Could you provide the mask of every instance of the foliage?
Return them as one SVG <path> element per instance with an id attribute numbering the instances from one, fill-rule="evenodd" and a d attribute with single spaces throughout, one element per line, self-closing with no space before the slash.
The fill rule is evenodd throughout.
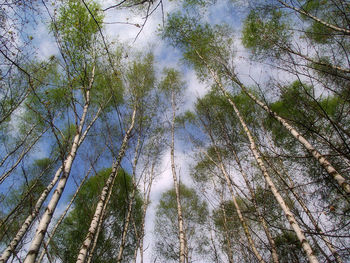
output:
<path id="1" fill-rule="evenodd" d="M 201 200 L 193 188 L 189 188 L 182 184 L 180 184 L 180 196 L 183 216 L 186 232 L 187 245 L 189 249 L 189 254 L 190 262 L 194 262 L 199 258 L 203 258 L 208 247 L 208 242 L 205 231 L 204 226 L 207 220 L 208 210 L 206 202 Z M 168 262 L 173 262 L 177 261 L 179 253 L 177 217 L 177 207 L 175 190 L 172 189 L 162 194 L 161 198 L 157 207 L 156 214 L 155 228 L 156 238 L 155 249 L 160 257 Z"/>
<path id="2" fill-rule="evenodd" d="M 283 15 L 282 11 L 278 11 L 274 10 L 266 14 L 258 13 L 252 10 L 245 20 L 244 23 L 242 33 L 243 34 L 242 41 L 243 45 L 247 48 L 251 49 L 254 54 L 260 55 L 267 51 L 272 50 L 274 46 L 279 46 L 284 44 L 291 36 L 286 29 L 287 29 L 287 25 L 285 23 L 282 19 Z M 280 51 L 276 51 L 277 56 Z"/>
<path id="3" fill-rule="evenodd" d="M 58 16 L 55 21 L 51 26 L 52 31 L 58 33 L 61 39 L 61 43 L 66 52 L 67 57 L 76 69 L 82 66 L 82 62 L 87 66 L 89 65 L 84 63 L 85 59 L 95 56 L 90 53 L 95 53 L 92 48 L 93 45 L 96 40 L 94 36 L 99 30 L 98 24 L 102 23 L 103 17 L 102 12 L 99 12 L 100 8 L 96 2 L 90 1 L 85 1 L 87 8 L 81 1 L 65 0 L 64 4 L 60 7 Z M 92 15 L 89 15 L 91 11 Z"/>
<path id="4" fill-rule="evenodd" d="M 298 239 L 294 233 L 290 232 L 283 232 L 275 238 L 275 242 L 277 250 L 279 257 L 281 260 L 281 262 L 292 262 L 290 261 L 304 262 L 303 257 L 302 248 L 300 243 Z"/>
<path id="5" fill-rule="evenodd" d="M 192 161 L 191 178 L 202 194 L 183 184 L 179 185 L 190 262 L 206 261 L 220 262 L 225 253 L 236 261 L 255 262 L 232 201 L 226 201 L 227 184 L 217 163 L 222 162 L 230 175 L 234 190 L 238 190 L 237 200 L 257 248 L 266 262 L 270 260 L 271 248 L 259 217 L 263 216 L 274 239 L 281 262 L 305 262 L 302 245 L 294 233 L 271 191 L 267 186 L 250 150 L 252 146 L 228 98 L 235 103 L 247 125 L 265 164 L 271 163 L 268 172 L 286 204 L 291 210 L 320 262 L 326 262 L 325 254 L 334 259 L 321 237 L 328 237 L 343 259 L 349 258 L 349 197 L 333 179 L 334 172 L 327 172 L 323 167 L 332 165 L 348 184 L 350 161 L 350 37 L 349 0 L 305 0 L 237 1 L 193 0 L 173 1 L 174 11 L 163 21 L 165 25 L 161 34 L 164 40 L 182 53 L 185 66 L 181 68 L 163 68 L 156 58 L 164 59 L 162 51 L 142 53 L 112 40 L 109 28 L 115 22 L 140 27 L 134 20 L 107 21 L 113 11 L 128 9 L 146 14 L 145 23 L 165 1 L 128 0 L 115 3 L 67 0 L 48 3 L 48 1 L 7 1 L 0 7 L 0 22 L 3 35 L 0 47 L 0 174 L 2 183 L 0 193 L 0 244 L 3 249 L 9 244 L 53 176 L 55 168 L 70 156 L 73 138 L 77 134 L 83 111 L 87 109 L 85 123 L 81 123 L 83 132 L 92 127 L 73 157 L 72 174 L 78 175 L 94 159 L 94 167 L 102 167 L 116 158 L 124 134 L 129 124 L 131 111 L 136 108 L 135 125 L 128 139 L 123 166 L 132 159 L 136 144 L 140 139 L 139 160 L 136 169 L 137 181 L 144 182 L 145 197 L 155 174 L 163 168 L 165 140 L 168 120 L 167 109 L 172 106 L 183 114 L 175 118 L 176 126 L 182 128 L 175 138 L 188 162 Z M 58 262 L 74 262 L 95 211 L 99 196 L 111 169 L 103 169 L 85 183 L 48 250 Z M 92 261 L 98 263 L 116 261 L 130 195 L 134 187 L 130 176 L 120 169 Z M 164 192 L 156 209 L 155 234 L 155 254 L 161 262 L 176 262 L 180 259 L 176 197 L 174 190 Z M 136 232 L 148 235 L 141 225 L 143 203 L 138 189 L 133 208 L 133 218 L 128 231 L 124 261 L 130 262 L 142 239 Z M 188 66 L 194 69 L 202 85 L 210 86 L 210 91 L 197 99 L 190 112 L 185 104 L 178 103 L 184 90 L 191 87 L 183 79 L 191 77 Z M 46 59 L 46 39 L 40 43 L 28 28 L 36 25 L 50 17 L 49 28 L 57 44 L 57 53 Z M 27 241 L 31 239 L 40 218 L 36 218 L 10 260 L 22 261 Z M 284 126 L 240 90 L 246 84 L 247 89 L 287 122 Z M 311 223 L 299 201 L 304 201 L 325 235 Z M 301 134 L 323 157 L 314 158 L 316 150 L 308 150 L 296 140 Z M 245 186 L 239 173 L 243 169 L 252 188 Z M 74 179 L 70 175 L 66 191 L 71 192 Z M 51 193 L 38 213 L 40 217 L 51 197 Z M 187 171 L 184 161 L 177 168 Z M 63 191 L 61 200 L 66 201 L 67 193 Z M 228 93 L 223 95 L 219 81 Z M 176 99 L 173 106 L 169 103 L 172 96 Z M 319 165 L 325 158 L 330 164 Z M 186 176 L 185 184 L 191 185 L 190 179 Z M 232 38 L 234 29 L 238 38 Z"/>
<path id="6" fill-rule="evenodd" d="M 49 158 L 45 158 L 41 159 L 35 159 L 31 165 L 25 169 L 22 169 L 22 176 L 26 179 L 24 183 L 18 184 L 17 187 L 5 196 L 1 206 L 2 213 L 0 219 L 1 224 L 0 231 L 0 242 L 3 244 L 7 244 L 8 240 L 11 240 L 27 216 L 27 215 L 31 213 L 34 206 L 43 191 L 51 180 L 50 175 L 52 173 L 54 166 L 53 160 Z M 2 223 L 5 218 L 7 218 L 6 222 Z"/>
<path id="7" fill-rule="evenodd" d="M 142 105 L 142 102 L 147 96 L 154 87 L 155 89 L 155 80 L 156 82 L 154 67 L 154 57 L 152 53 L 148 53 L 143 56 L 138 56 L 135 60 L 131 62 L 127 71 L 126 76 L 128 80 L 129 90 L 131 94 L 135 104 Z"/>
<path id="8" fill-rule="evenodd" d="M 207 73 L 207 69 L 203 62 L 203 60 L 210 64 L 211 67 L 216 68 L 222 68 L 222 61 L 226 61 L 232 51 L 230 49 L 233 42 L 229 27 L 226 25 L 216 25 L 212 27 L 208 24 L 200 24 L 197 19 L 186 16 L 179 13 L 175 13 L 168 17 L 168 21 L 162 35 L 164 39 L 168 40 L 170 44 L 182 50 L 185 61 L 194 67 L 199 77 L 203 80 L 206 78 Z"/>
<path id="9" fill-rule="evenodd" d="M 82 188 L 74 203 L 74 207 L 69 213 L 60 227 L 54 239 L 51 249 L 54 254 L 65 262 L 75 262 L 83 239 L 84 239 L 91 220 L 93 216 L 99 197 L 105 181 L 109 175 L 112 169 L 104 169 L 87 181 Z M 98 241 L 95 253 L 93 257 L 93 262 L 109 262 L 114 259 L 116 260 L 125 218 L 127 211 L 128 203 L 133 186 L 131 176 L 124 171 L 120 170 L 116 179 L 111 198 L 101 230 Z M 132 227 L 127 236 L 127 242 L 124 254 L 124 261 L 128 262 L 132 256 L 136 243 L 136 233 Z M 141 218 L 142 200 L 138 193 L 137 193 L 132 214 L 133 219 L 137 227 L 140 227 Z"/>

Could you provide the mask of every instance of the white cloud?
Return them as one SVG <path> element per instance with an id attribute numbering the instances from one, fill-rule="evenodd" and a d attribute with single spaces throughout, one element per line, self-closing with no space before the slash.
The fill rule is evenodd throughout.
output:
<path id="1" fill-rule="evenodd" d="M 188 87 L 185 92 L 184 97 L 185 98 L 184 105 L 184 110 L 193 110 L 193 107 L 197 99 L 202 97 L 208 92 L 209 88 L 205 83 L 199 81 L 196 75 L 194 70 L 189 70 L 185 75 L 185 80 L 188 86 Z"/>
<path id="2" fill-rule="evenodd" d="M 48 25 L 43 23 L 39 23 L 37 27 L 35 33 L 34 31 L 33 38 L 34 44 L 38 47 L 36 53 L 39 60 L 47 60 L 50 56 L 54 55 L 58 55 L 58 49 L 55 41 L 53 37 L 49 32 L 48 29 Z"/>
<path id="3" fill-rule="evenodd" d="M 105 16 L 105 31 L 107 36 L 112 38 L 116 37 L 123 42 L 127 42 L 132 43 L 132 46 L 140 49 L 146 47 L 151 42 L 155 42 L 159 43 L 160 39 L 157 35 L 157 31 L 162 24 L 162 18 L 163 14 L 160 6 L 149 16 L 145 24 L 145 16 L 146 7 L 145 5 L 143 11 L 137 11 L 129 9 L 124 9 L 118 10 L 114 8 L 108 10 L 104 12 Z M 172 11 L 177 6 L 173 3 L 167 2 L 164 6 L 164 16 L 166 16 L 166 13 Z M 102 9 L 114 5 L 116 1 L 103 1 Z M 140 31 L 141 27 L 144 23 L 145 25 L 142 30 L 135 42 L 134 43 L 135 38 Z M 154 10 L 152 9 L 156 6 L 152 6 L 150 10 Z M 114 23 L 116 24 L 109 24 Z"/>
<path id="4" fill-rule="evenodd" d="M 154 250 L 152 251 L 153 240 L 155 239 L 154 234 L 154 223 L 156 211 L 157 206 L 162 194 L 167 191 L 174 187 L 174 183 L 171 168 L 170 150 L 169 148 L 162 158 L 160 170 L 164 172 L 157 178 L 152 187 L 151 198 L 151 204 L 147 212 L 145 232 L 146 232 L 145 240 L 144 241 L 145 247 L 150 246 L 145 252 L 145 261 L 150 263 L 152 258 Z M 188 186 L 192 185 L 188 169 L 189 165 L 189 156 L 180 149 L 179 144 L 175 144 L 175 162 L 177 177 L 180 177 L 180 181 Z"/>

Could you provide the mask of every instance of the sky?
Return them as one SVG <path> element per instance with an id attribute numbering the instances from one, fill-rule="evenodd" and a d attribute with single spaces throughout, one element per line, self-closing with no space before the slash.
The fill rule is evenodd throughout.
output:
<path id="1" fill-rule="evenodd" d="M 169 45 L 160 38 L 159 31 L 162 26 L 163 16 L 166 19 L 167 14 L 172 12 L 177 11 L 181 8 L 177 1 L 164 1 L 163 11 L 159 8 L 149 17 L 142 31 L 135 24 L 142 25 L 144 21 L 142 13 L 124 9 L 120 10 L 112 9 L 104 12 L 105 16 L 103 31 L 104 37 L 110 41 L 115 39 L 123 43 L 127 43 L 134 48 L 145 51 L 152 50 L 155 56 L 156 66 L 159 71 L 165 67 L 175 67 L 183 69 L 183 75 L 187 87 L 184 92 L 183 101 L 178 112 L 184 112 L 192 109 L 197 98 L 204 96 L 208 89 L 207 85 L 198 80 L 193 69 L 189 68 L 180 61 L 181 57 L 181 53 L 177 50 Z M 31 47 L 35 47 L 28 52 L 35 56 L 40 60 L 46 60 L 53 55 L 58 57 L 59 53 L 53 35 L 49 32 L 48 25 L 50 19 L 47 15 L 47 11 L 43 7 L 42 14 L 44 14 L 44 22 L 36 18 L 36 23 L 30 24 L 25 26 L 25 32 L 16 32 L 19 46 L 32 37 Z M 147 214 L 145 246 L 151 245 L 145 252 L 145 257 L 147 263 L 152 259 L 152 245 L 155 209 L 161 194 L 167 190 L 172 188 L 173 183 L 170 166 L 170 149 L 162 158 L 160 170 L 162 173 L 157 179 L 152 187 L 151 204 Z M 210 12 L 203 13 L 202 19 L 212 23 L 218 23 L 227 22 L 239 32 L 241 25 L 241 13 L 226 1 L 219 1 L 216 5 L 209 7 Z M 181 177 L 181 181 L 190 184 L 189 169 L 191 158 L 188 157 L 189 149 L 185 149 L 183 141 L 177 141 L 175 147 L 176 168 Z M 72 192 L 75 187 L 71 177 L 67 185 L 65 192 L 56 210 L 55 217 L 57 218 L 64 210 Z M 30 157 L 36 159 L 43 158 L 47 156 L 50 149 L 48 143 L 41 142 Z M 102 9 L 111 6 L 117 2 L 114 0 L 101 1 Z M 12 132 L 16 133 L 18 119 L 16 117 L 11 119 Z M 244 72 L 250 65 L 241 60 L 240 66 Z M 56 6 L 47 1 L 47 7 L 52 14 Z M 18 116 L 24 113 L 21 108 L 14 114 Z M 15 180 L 10 183 L 15 184 Z M 72 172 L 76 174 L 77 170 Z M 139 32 L 139 36 L 135 39 Z M 253 70 L 257 70 L 255 66 Z"/>
<path id="2" fill-rule="evenodd" d="M 186 86 L 183 96 L 182 103 L 179 107 L 178 113 L 182 113 L 188 110 L 192 110 L 197 99 L 204 96 L 209 89 L 207 84 L 199 81 L 193 69 L 181 62 L 181 55 L 180 51 L 171 46 L 161 39 L 159 33 L 162 26 L 163 14 L 165 19 L 168 13 L 182 11 L 178 1 L 164 2 L 163 11 L 159 8 L 149 17 L 141 33 L 139 27 L 144 21 L 142 12 L 131 11 L 127 9 L 116 10 L 112 8 L 105 12 L 105 18 L 103 28 L 103 35 L 109 42 L 113 40 L 127 44 L 134 49 L 145 52 L 152 50 L 155 56 L 156 65 L 158 75 L 164 67 L 176 67 L 182 71 Z M 207 12 L 200 12 L 198 16 L 204 21 L 214 24 L 219 24 L 225 22 L 234 29 L 235 34 L 234 49 L 236 53 L 233 59 L 236 66 L 235 70 L 241 81 L 247 85 L 262 84 L 269 84 L 269 76 L 273 76 L 279 83 L 285 83 L 291 80 L 290 75 L 272 69 L 265 64 L 254 61 L 250 58 L 250 54 L 243 46 L 240 39 L 242 27 L 242 20 L 246 14 L 244 1 L 221 0 L 208 7 Z M 159 169 L 161 173 L 153 184 L 151 198 L 151 204 L 147 214 L 145 246 L 149 248 L 145 252 L 146 262 L 150 262 L 154 258 L 152 245 L 155 238 L 153 232 L 156 207 L 162 194 L 173 187 L 173 182 L 170 164 L 170 149 L 162 157 Z M 23 37 L 18 40 L 23 43 L 32 37 L 31 46 L 35 48 L 29 52 L 34 55 L 40 60 L 45 60 L 52 56 L 59 56 L 55 40 L 48 29 L 49 17 L 47 16 L 45 21 L 38 21 L 34 28 L 31 23 L 25 27 L 26 31 L 23 35 L 19 31 L 14 33 Z M 189 143 L 177 138 L 175 148 L 176 169 L 181 181 L 191 186 L 190 168 L 193 163 L 193 151 L 188 145 Z M 76 185 L 73 179 L 82 178 L 85 168 L 74 168 L 63 196 L 56 211 L 55 217 L 59 216 L 65 208 Z M 50 143 L 44 141 L 39 144 L 27 160 L 27 164 L 33 159 L 46 157 L 50 151 Z M 82 164 L 86 155 L 87 147 L 81 147 L 79 155 L 73 166 L 77 167 Z M 18 119 L 13 117 L 10 124 L 13 133 L 17 133 Z M 116 3 L 115 0 L 101 1 L 102 9 L 106 8 Z M 125 169 L 130 170 L 130 160 L 125 159 L 123 163 Z M 48 2 L 48 10 L 54 13 L 55 6 Z M 15 115 L 19 116 L 23 113 L 23 109 L 19 108 Z M 8 184 L 15 185 L 16 181 L 13 177 Z M 275 94 L 266 93 L 267 97 Z M 47 14 L 44 8 L 42 14 Z M 264 87 L 264 92 L 269 90 Z M 164 116 L 165 119 L 170 117 Z"/>
<path id="3" fill-rule="evenodd" d="M 143 25 L 143 15 L 138 12 L 132 12 L 125 9 L 121 10 L 111 9 L 105 12 L 105 16 L 103 32 L 107 40 L 117 39 L 119 42 L 127 43 L 136 49 L 148 51 L 150 48 L 154 53 L 158 70 L 160 70 L 165 67 L 180 67 L 185 72 L 183 72 L 187 87 L 184 93 L 184 97 L 183 102 L 179 110 L 180 113 L 192 109 L 197 98 L 204 96 L 208 89 L 207 85 L 198 80 L 194 71 L 181 63 L 181 53 L 163 41 L 159 35 L 159 30 L 162 25 L 162 18 L 169 13 L 179 10 L 179 5 L 177 1 L 166 1 L 164 4 L 164 14 L 159 7 L 148 19 L 143 29 L 135 41 L 135 38 L 141 29 L 134 24 Z M 236 7 L 227 1 L 218 1 L 215 5 L 208 8 L 208 12 L 202 14 L 201 18 L 205 21 L 216 24 L 226 22 L 233 28 L 237 35 L 235 43 L 236 53 L 235 61 L 238 66 L 236 69 L 243 82 L 251 85 L 255 82 L 249 77 L 254 75 L 260 83 L 261 78 L 265 78 L 267 69 L 264 65 L 256 64 L 252 65 L 249 59 L 249 53 L 245 50 L 240 41 L 239 36 L 242 24 L 242 18 L 245 14 L 243 11 L 245 6 L 243 5 Z M 151 205 L 147 215 L 146 230 L 145 247 L 151 243 L 154 224 L 153 223 L 155 212 L 155 208 L 162 193 L 171 188 L 173 183 L 170 166 L 170 149 L 162 158 L 160 171 L 164 171 L 157 179 L 152 187 L 151 201 Z M 28 28 L 28 35 L 33 35 L 33 40 L 32 45 L 38 48 L 34 51 L 38 58 L 43 60 L 48 58 L 53 55 L 58 55 L 57 47 L 53 37 L 48 30 L 47 24 L 39 22 L 35 29 Z M 177 141 L 175 147 L 176 165 L 182 182 L 190 182 L 189 173 L 189 167 L 192 159 L 188 157 L 189 152 L 182 141 Z M 47 144 L 42 143 L 32 157 L 41 158 L 47 155 L 48 149 Z M 59 215 L 65 208 L 70 189 L 69 186 L 57 209 L 56 215 Z M 101 1 L 102 8 L 109 7 L 117 2 L 114 0 L 109 0 L 105 1 Z M 152 249 L 151 247 L 145 251 L 146 262 L 150 262 L 152 258 Z M 12 125 L 16 128 L 16 120 L 14 117 Z M 49 6 L 50 11 L 53 11 L 54 6 Z M 21 110 L 16 114 L 21 114 Z"/>
<path id="4" fill-rule="evenodd" d="M 133 46 L 142 49 L 149 47 L 151 42 L 154 46 L 153 50 L 156 60 L 156 64 L 159 68 L 168 67 L 178 67 L 186 69 L 183 72 L 187 87 L 184 93 L 182 106 L 179 109 L 179 113 L 192 109 L 197 98 L 204 96 L 208 90 L 208 86 L 198 80 L 193 69 L 188 68 L 181 63 L 181 53 L 162 40 L 157 32 L 162 25 L 162 13 L 160 7 L 150 18 L 141 33 L 135 42 L 133 42 Z M 151 199 L 151 204 L 147 213 L 145 247 L 150 246 L 145 252 L 145 262 L 152 262 L 154 259 L 154 253 L 152 250 L 152 246 L 154 238 L 153 234 L 155 213 L 158 201 L 162 194 L 173 187 L 173 182 L 170 164 L 170 148 L 162 158 L 160 171 L 163 171 L 152 186 Z M 210 12 L 204 15 L 203 19 L 212 23 L 216 23 L 229 22 L 239 30 L 241 25 L 239 16 L 232 16 L 234 10 L 233 6 L 225 1 L 216 1 L 218 2 L 214 7 L 210 7 Z M 188 156 L 189 154 L 188 149 L 184 149 L 183 141 L 176 141 L 175 148 L 175 158 L 177 174 L 180 174 L 180 180 L 191 186 L 191 180 L 189 174 L 189 166 L 192 159 Z M 105 29 L 107 34 L 112 37 L 117 35 L 119 40 L 124 41 L 133 41 L 139 30 L 139 28 L 133 26 L 117 25 L 106 25 Z M 112 11 L 106 13 L 106 21 L 127 21 L 134 23 L 142 24 L 142 20 L 138 17 L 126 11 L 117 12 Z M 167 2 L 164 2 L 164 15 L 173 12 L 178 11 L 179 5 L 177 1 Z M 103 6 L 108 6 L 115 1 L 107 1 Z M 251 65 L 244 65 L 248 67 Z"/>

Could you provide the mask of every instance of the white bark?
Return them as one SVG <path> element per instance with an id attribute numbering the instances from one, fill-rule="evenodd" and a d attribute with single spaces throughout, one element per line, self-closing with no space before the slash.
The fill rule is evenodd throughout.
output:
<path id="1" fill-rule="evenodd" d="M 338 32 L 341 32 L 347 35 L 350 35 L 350 30 L 333 25 L 322 20 L 315 16 L 314 16 L 308 12 L 305 11 L 301 9 L 288 4 L 285 2 L 281 0 L 278 0 L 278 2 L 279 2 L 286 7 L 291 9 L 301 14 L 306 16 L 315 21 L 329 28 Z"/>
<path id="2" fill-rule="evenodd" d="M 226 250 L 229 262 L 230 263 L 234 263 L 233 258 L 233 254 L 231 240 L 229 235 L 229 231 L 227 223 L 226 209 L 225 209 L 223 201 L 224 201 L 223 197 L 223 193 L 221 190 L 220 195 L 220 208 L 223 216 L 224 238 L 226 242 L 225 243 Z M 215 183 L 213 181 L 214 185 L 215 187 Z"/>
<path id="3" fill-rule="evenodd" d="M 81 139 L 86 137 L 87 133 L 96 119 L 95 117 L 83 134 L 83 129 L 87 115 L 90 104 L 90 90 L 92 87 L 94 79 L 95 66 L 92 71 L 92 76 L 90 80 L 89 85 L 85 92 L 85 104 L 83 108 L 83 112 L 75 135 L 73 141 L 70 151 L 68 155 L 63 164 L 63 170 L 62 175 L 55 190 L 47 207 L 42 217 L 38 226 L 34 237 L 32 241 L 27 255 L 23 263 L 34 263 L 40 249 L 40 247 L 44 238 L 52 218 L 57 205 L 61 197 L 67 182 L 72 166 L 74 160 L 78 149 L 83 140 Z"/>
<path id="4" fill-rule="evenodd" d="M 171 98 L 172 102 L 172 112 L 171 135 L 171 166 L 175 192 L 176 195 L 177 209 L 178 218 L 179 236 L 180 249 L 179 254 L 179 261 L 180 263 L 184 263 L 188 261 L 188 256 L 186 252 L 188 249 L 186 244 L 187 244 L 185 235 L 184 222 L 182 212 L 181 202 L 180 197 L 179 184 L 177 180 L 176 169 L 175 171 L 174 149 L 174 144 L 175 122 L 175 114 L 176 112 L 175 95 L 173 90 L 172 92 Z"/>
<path id="5" fill-rule="evenodd" d="M 120 166 L 121 161 L 124 156 L 130 135 L 134 127 L 136 112 L 136 107 L 135 107 L 132 114 L 131 123 L 129 128 L 125 134 L 117 159 L 113 164 L 112 171 L 106 183 L 102 190 L 99 201 L 96 208 L 95 213 L 91 222 L 88 232 L 79 252 L 78 257 L 76 263 L 84 263 L 87 256 L 88 251 L 90 247 L 94 236 L 95 236 L 99 223 L 99 221 L 102 215 L 104 205 L 106 200 L 108 196 L 109 191 L 113 186 L 114 181 L 117 175 L 118 170 Z"/>
<path id="6" fill-rule="evenodd" d="M 213 78 L 226 98 L 233 108 L 240 122 L 243 129 L 249 140 L 250 144 L 250 148 L 256 160 L 259 167 L 262 172 L 266 182 L 268 186 L 272 192 L 275 198 L 284 212 L 286 216 L 288 221 L 293 229 L 301 244 L 307 256 L 310 263 L 318 263 L 318 261 L 314 254 L 312 249 L 299 225 L 296 220 L 294 216 L 280 194 L 272 180 L 264 164 L 261 156 L 256 146 L 255 141 L 249 129 L 235 104 L 225 89 L 222 85 L 221 82 L 213 70 L 206 64 Z M 202 58 L 198 52 L 196 53 Z M 203 60 L 204 64 L 206 62 Z"/>
<path id="7" fill-rule="evenodd" d="M 81 188 L 91 172 L 92 166 L 91 166 L 87 173 L 81 182 L 73 196 L 58 220 L 57 221 L 51 232 L 47 241 L 45 242 L 44 247 L 47 248 L 52 239 L 52 238 L 57 230 L 57 229 L 62 222 L 68 211 L 73 203 Z M 43 259 L 46 252 L 46 249 L 44 249 L 41 253 L 39 258 L 37 261 L 37 263 L 41 263 L 42 259 Z"/>
<path id="8" fill-rule="evenodd" d="M 347 183 L 345 178 L 339 174 L 329 161 L 309 142 L 293 127 L 283 118 L 273 111 L 264 103 L 257 99 L 253 94 L 249 92 L 241 82 L 236 77 L 231 75 L 233 81 L 238 84 L 245 93 L 257 104 L 270 114 L 278 121 L 307 149 L 320 164 L 327 172 L 327 173 L 335 179 L 339 186 L 340 186 L 344 189 L 346 193 L 350 194 L 350 187 L 349 183 Z"/>
<path id="9" fill-rule="evenodd" d="M 250 143 L 250 147 L 257 162 L 261 170 L 270 189 L 274 195 L 277 201 L 284 212 L 289 222 L 297 236 L 308 258 L 310 263 L 317 263 L 318 261 L 313 253 L 312 249 L 299 225 L 296 220 L 289 208 L 284 201 L 270 177 L 265 166 L 251 134 L 243 119 L 235 105 L 231 99 L 229 100 L 235 111 L 242 125 L 245 132 L 249 139 Z"/>
<path id="10" fill-rule="evenodd" d="M 96 248 L 99 235 L 103 224 L 105 215 L 106 215 L 106 211 L 113 189 L 113 187 L 112 186 L 109 190 L 108 195 L 103 207 L 100 218 L 99 219 L 97 229 L 94 236 L 93 242 L 86 261 L 89 263 L 92 261 L 93 255 Z M 115 177 L 112 183 L 112 184 L 113 185 L 114 185 Z"/>
<path id="11" fill-rule="evenodd" d="M 46 167 L 34 181 L 34 183 L 27 189 L 25 194 L 22 196 L 21 201 L 19 201 L 15 208 L 10 212 L 7 215 L 0 223 L 0 228 L 7 223 L 7 222 L 11 217 L 23 204 L 28 197 L 32 192 L 32 191 L 36 186 L 44 174 L 46 174 L 48 170 L 52 168 L 53 164 L 57 162 L 58 158 L 55 159 L 50 165 Z M 48 189 L 48 191 L 49 193 L 51 189 Z M 51 182 L 48 184 L 51 185 Z M 36 205 L 35 203 L 34 210 Z"/>
<path id="12" fill-rule="evenodd" d="M 47 230 L 49 224 L 50 224 L 52 217 L 57 205 L 60 198 L 66 185 L 75 156 L 79 145 L 78 144 L 80 137 L 80 133 L 75 135 L 70 153 L 64 163 L 63 167 L 63 173 L 56 188 L 52 197 L 41 219 L 34 238 L 30 246 L 29 251 L 25 259 L 24 263 L 34 263 L 42 242 Z"/>
<path id="13" fill-rule="evenodd" d="M 234 205 L 239 219 L 242 226 L 247 239 L 250 247 L 253 253 L 257 259 L 260 263 L 266 263 L 256 248 L 255 244 L 250 234 L 248 226 L 244 217 L 243 216 L 240 208 L 234 193 L 232 184 L 229 176 L 223 164 L 221 159 L 221 155 L 219 153 L 216 145 L 214 144 L 214 149 L 218 158 L 219 162 L 220 163 L 215 162 L 208 154 L 207 156 L 221 171 L 224 176 L 231 195 L 232 200 Z M 210 134 L 213 144 L 213 139 Z"/>
<path id="14" fill-rule="evenodd" d="M 337 263 L 343 263 L 343 262 L 332 243 L 330 241 L 325 235 L 325 234 L 316 220 L 313 216 L 311 212 L 306 205 L 299 195 L 298 195 L 294 189 L 295 188 L 294 184 L 291 179 L 287 173 L 288 172 L 284 172 L 285 175 L 290 179 L 291 185 L 288 184 L 284 178 L 284 177 L 281 172 L 277 169 L 267 160 L 266 161 L 267 163 L 279 177 L 283 182 L 289 189 L 307 215 L 315 228 L 318 233 L 319 231 L 320 237 L 324 242 L 330 251 L 333 255 Z"/>
<path id="15" fill-rule="evenodd" d="M 0 263 L 5 263 L 14 252 L 18 244 L 22 239 L 33 221 L 38 215 L 42 205 L 46 199 L 48 195 L 59 179 L 61 174 L 63 170 L 70 171 L 69 164 L 71 165 L 74 159 L 76 151 L 80 144 L 82 143 L 93 124 L 97 119 L 102 110 L 101 106 L 93 119 L 90 123 L 85 130 L 85 132 L 81 135 L 90 101 L 89 95 L 94 79 L 94 70 L 93 68 L 92 77 L 90 81 L 89 86 L 86 92 L 86 101 L 84 106 L 83 113 L 78 130 L 78 132 L 74 138 L 73 144 L 71 148 L 71 152 L 61 166 L 56 172 L 54 178 L 43 192 L 37 202 L 33 211 L 31 215 L 28 216 L 17 233 L 15 237 L 3 253 L 0 259 Z M 56 199 L 59 193 L 60 195 L 59 187 L 64 187 L 63 182 L 58 185 L 52 198 L 50 202 L 53 201 L 54 195 Z M 31 256 L 32 263 L 34 261 L 40 247 L 39 243 L 39 247 L 35 247 L 36 252 L 34 258 Z M 42 237 L 40 243 L 45 234 L 46 230 L 42 229 L 43 233 L 38 233 Z M 46 215 L 46 220 L 51 220 L 52 213 L 48 218 Z M 66 180 L 67 179 L 61 178 L 65 184 Z M 54 203 L 51 203 L 51 208 L 53 208 Z M 45 213 L 50 212 L 47 208 Z M 45 227 L 43 224 L 41 227 Z M 37 242 L 39 241 L 37 238 Z"/>
<path id="16" fill-rule="evenodd" d="M 141 141 L 140 139 L 141 135 L 141 131 L 139 131 L 138 135 L 137 144 L 135 148 L 133 164 L 132 165 L 133 174 L 132 175 L 132 182 L 133 188 L 132 193 L 129 199 L 128 209 L 127 214 L 124 225 L 121 242 L 119 249 L 117 260 L 117 263 L 119 263 L 122 261 L 124 249 L 126 241 L 128 229 L 132 214 L 132 209 L 137 187 L 136 184 L 136 169 L 138 161 L 140 145 L 141 145 Z"/>
<path id="17" fill-rule="evenodd" d="M 148 207 L 148 206 L 150 202 L 150 194 L 154 177 L 154 169 L 155 163 L 152 163 L 152 166 L 149 181 L 148 187 L 146 189 L 145 184 L 147 182 L 144 182 L 144 196 L 143 211 L 141 224 L 140 239 L 140 243 L 139 247 L 140 253 L 140 263 L 143 263 L 143 256 L 144 258 L 143 251 L 143 246 L 145 231 L 145 220 Z"/>
<path id="18" fill-rule="evenodd" d="M 7 262 L 7 261 L 14 252 L 17 246 L 24 236 L 29 228 L 33 221 L 37 216 L 38 215 L 42 205 L 51 191 L 54 186 L 57 182 L 59 178 L 62 171 L 63 166 L 60 166 L 56 172 L 54 177 L 50 183 L 42 193 L 38 200 L 37 201 L 33 210 L 31 214 L 28 216 L 15 236 L 1 256 L 0 261 L 0 263 L 2 263 Z"/>
<path id="19" fill-rule="evenodd" d="M 271 247 L 271 252 L 272 258 L 274 263 L 279 263 L 279 259 L 275 243 L 270 231 L 269 231 L 266 220 L 265 219 L 262 215 L 257 204 L 256 199 L 255 193 L 253 189 L 246 173 L 243 168 L 240 160 L 234 148 L 231 144 L 225 129 L 221 120 L 218 120 L 220 124 L 223 133 L 228 144 L 229 144 L 235 160 L 238 166 L 240 172 L 245 182 L 251 196 L 253 204 L 258 215 L 259 220 L 261 223 L 263 227 L 265 233 L 268 239 L 269 243 Z"/>
<path id="20" fill-rule="evenodd" d="M 127 216 L 125 222 L 122 235 L 121 243 L 119 249 L 117 260 L 117 263 L 121 263 L 123 256 L 124 249 L 126 242 L 127 234 L 131 218 L 132 214 L 132 210 L 136 189 L 134 188 L 131 195 L 128 206 Z"/>

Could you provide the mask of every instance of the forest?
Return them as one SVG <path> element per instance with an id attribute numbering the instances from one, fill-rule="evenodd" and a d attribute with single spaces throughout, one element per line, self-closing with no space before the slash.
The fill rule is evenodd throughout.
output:
<path id="1" fill-rule="evenodd" d="M 111 262 L 156 263 L 168 262 L 191 263 L 255 263 L 350 262 L 350 0 L 342 0 L 35 0 L 0 0 L 0 262 L 48 263 L 107 263 Z"/>

